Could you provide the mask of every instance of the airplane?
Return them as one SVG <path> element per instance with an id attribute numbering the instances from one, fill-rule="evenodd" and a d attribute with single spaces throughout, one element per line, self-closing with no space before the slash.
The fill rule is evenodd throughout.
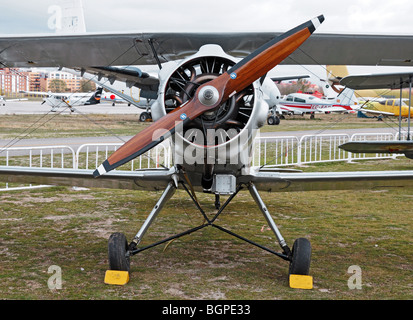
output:
<path id="1" fill-rule="evenodd" d="M 413 110 L 405 103 L 406 99 L 402 99 L 402 102 L 400 106 L 400 100 L 396 99 L 381 99 L 373 101 L 367 101 L 360 110 L 361 112 L 375 114 L 381 116 L 390 116 L 399 117 L 400 114 L 402 118 L 408 118 L 410 113 L 410 117 L 413 117 Z"/>
<path id="2" fill-rule="evenodd" d="M 399 94 L 399 99 L 382 99 L 372 98 L 372 101 L 367 101 L 361 110 L 364 112 L 386 116 L 392 116 L 405 118 L 409 118 L 413 116 L 413 112 L 410 101 L 406 104 L 407 99 L 400 97 L 404 96 L 400 92 L 402 88 L 409 88 L 411 80 L 413 76 L 412 72 L 401 72 L 396 73 L 374 74 L 355 75 L 344 77 L 339 83 L 347 88 L 351 88 L 355 90 L 388 90 L 386 91 L 398 89 Z"/>
<path id="3" fill-rule="evenodd" d="M 311 94 L 299 93 L 293 93 L 289 94 L 278 102 L 278 107 L 281 112 L 285 114 L 297 114 L 301 115 L 310 114 L 313 119 L 315 113 L 346 112 L 345 113 L 353 112 L 359 109 L 358 102 L 354 98 L 353 90 L 347 89 L 341 92 L 334 100 L 335 101 L 319 98 Z"/>
<path id="4" fill-rule="evenodd" d="M 115 106 L 116 103 L 125 103 L 126 101 L 114 93 L 104 91 L 106 92 L 102 92 L 101 101 L 110 102 L 112 102 L 112 106 Z M 129 102 L 128 105 L 130 105 Z"/>
<path id="5" fill-rule="evenodd" d="M 5 101 L 3 97 L 4 96 L 0 96 L 0 104 L 4 106 L 5 106 Z"/>
<path id="6" fill-rule="evenodd" d="M 42 92 L 30 91 L 23 91 L 24 93 L 34 95 L 39 95 L 44 96 L 42 104 L 46 103 L 52 107 L 50 112 L 55 112 L 61 107 L 70 107 L 88 105 L 94 105 L 100 103 L 103 87 L 99 87 L 95 92 L 81 93 L 69 93 L 71 92 L 63 93 Z M 74 112 L 73 108 L 71 111 Z"/>
<path id="7" fill-rule="evenodd" d="M 386 42 L 397 43 L 397 53 L 402 52 L 407 55 L 404 61 L 413 56 L 413 41 L 406 41 L 406 37 L 313 34 L 325 19 L 321 15 L 284 33 L 270 34 L 266 33 L 182 34 L 152 33 L 148 34 L 82 35 L 67 37 L 0 37 L 0 64 L 13 66 L 40 65 L 77 67 L 86 71 L 101 66 L 110 66 L 111 61 L 124 67 L 138 60 L 140 64 L 160 63 L 159 78 L 155 93 L 156 99 L 151 108 L 154 122 L 142 130 L 113 153 L 95 170 L 87 170 L 5 167 L 0 167 L 0 180 L 11 182 L 36 183 L 90 187 L 161 191 L 161 196 L 130 243 L 123 233 L 117 232 L 109 236 L 108 249 L 109 269 L 130 273 L 131 257 L 143 251 L 210 226 L 256 246 L 288 262 L 291 288 L 294 275 L 309 276 L 311 257 L 311 244 L 307 238 L 296 238 L 291 248 L 286 242 L 260 195 L 260 191 L 280 192 L 318 190 L 367 189 L 383 186 L 413 187 L 413 171 L 314 172 L 310 173 L 263 166 L 253 168 L 251 159 L 253 142 L 258 130 L 265 124 L 269 106 L 261 89 L 268 72 L 280 63 L 295 63 L 311 64 L 317 61 L 327 64 L 349 64 L 374 65 L 381 57 L 394 57 L 395 51 Z M 241 190 L 248 190 L 273 232 L 281 252 L 262 246 L 219 225 L 215 221 Z M 168 200 L 181 187 L 185 190 L 206 221 L 200 225 L 150 245 L 141 246 L 142 239 Z M 174 165 L 168 168 L 128 171 L 120 170 L 123 165 L 168 139 L 174 151 Z M 213 218 L 205 214 L 196 197 L 196 192 L 215 194 L 215 205 L 218 210 Z M 361 40 L 368 52 L 352 49 Z M 145 78 L 137 77 L 133 85 L 139 82 L 145 85 Z M 224 204 L 220 203 L 220 195 L 229 196 Z M 67 55 L 63 48 L 71 47 L 71 55 Z M 101 67 L 101 73 L 108 71 Z"/>

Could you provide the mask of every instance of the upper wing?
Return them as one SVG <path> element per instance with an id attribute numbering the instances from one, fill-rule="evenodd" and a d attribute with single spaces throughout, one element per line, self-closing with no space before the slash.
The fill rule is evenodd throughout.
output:
<path id="1" fill-rule="evenodd" d="M 135 33 L 64 35 L 6 36 L 0 37 L 0 64 L 6 67 L 76 67 L 145 65 L 157 63 L 154 51 L 161 62 L 181 59 L 196 52 L 204 44 L 219 44 L 225 52 L 237 57 L 244 57 L 281 33 L 259 32 L 257 33 Z M 371 35 L 329 34 L 315 34 L 289 57 L 282 62 L 286 64 L 361 65 L 380 65 L 413 66 L 413 36 Z M 150 43 L 153 43 L 153 51 Z"/>

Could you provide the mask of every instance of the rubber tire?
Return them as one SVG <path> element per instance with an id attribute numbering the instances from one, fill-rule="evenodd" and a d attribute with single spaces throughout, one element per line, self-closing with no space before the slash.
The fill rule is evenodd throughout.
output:
<path id="1" fill-rule="evenodd" d="M 149 114 L 147 112 L 143 112 L 140 114 L 140 118 L 139 118 L 141 122 L 145 122 L 148 118 L 149 120 Z"/>
<path id="2" fill-rule="evenodd" d="M 267 124 L 270 125 L 274 125 L 275 123 L 275 118 L 272 116 L 271 116 L 267 118 Z"/>
<path id="3" fill-rule="evenodd" d="M 294 241 L 292 252 L 292 261 L 290 262 L 289 273 L 290 274 L 308 275 L 310 267 L 311 259 L 311 245 L 309 240 L 305 238 L 299 238 Z"/>
<path id="4" fill-rule="evenodd" d="M 122 233 L 113 233 L 109 238 L 108 245 L 108 249 L 109 269 L 112 270 L 126 271 L 130 272 L 130 258 L 126 256 L 128 248 L 128 244 L 125 235 Z"/>

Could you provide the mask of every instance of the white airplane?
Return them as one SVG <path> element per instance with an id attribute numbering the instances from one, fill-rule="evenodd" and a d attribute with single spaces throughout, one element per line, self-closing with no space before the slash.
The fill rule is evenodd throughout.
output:
<path id="1" fill-rule="evenodd" d="M 312 64 L 316 61 L 326 64 L 376 65 L 381 58 L 389 59 L 397 55 L 405 61 L 413 61 L 413 37 L 322 34 L 311 35 L 325 19 L 322 15 L 284 33 L 271 34 L 265 33 L 142 33 L 43 37 L 39 36 L 17 37 L 0 37 L 0 64 L 7 66 L 26 66 L 35 63 L 41 66 L 55 67 L 59 66 L 76 67 L 88 72 L 110 73 L 112 77 L 122 77 L 126 74 L 110 65 L 114 60 L 119 66 L 127 66 L 138 60 L 140 64 L 161 66 L 157 83 L 135 72 L 135 78 L 128 76 L 131 85 L 142 86 L 157 97 L 151 109 L 154 122 L 138 133 L 110 156 L 95 170 L 87 170 L 4 167 L 0 168 L 0 180 L 11 182 L 23 182 L 105 188 L 117 188 L 153 191 L 163 190 L 160 198 L 137 233 L 129 243 L 125 234 L 116 232 L 110 236 L 108 247 L 109 269 L 129 273 L 131 257 L 142 251 L 210 226 L 253 244 L 289 262 L 290 286 L 296 287 L 292 280 L 298 274 L 308 280 L 311 258 L 311 245 L 307 238 L 298 238 L 290 248 L 261 198 L 259 191 L 278 192 L 317 190 L 368 189 L 383 186 L 413 187 L 413 170 L 398 171 L 328 172 L 294 172 L 265 166 L 253 168 L 251 159 L 253 142 L 259 128 L 265 124 L 269 107 L 262 89 L 266 82 L 266 74 L 279 63 Z M 242 190 L 248 190 L 273 232 L 281 252 L 264 247 L 217 224 L 216 220 L 231 201 Z M 148 229 L 177 188 L 183 188 L 194 202 L 205 220 L 203 224 L 148 246 L 142 246 L 141 242 Z M 169 138 L 175 157 L 171 168 L 132 171 L 114 170 Z M 196 191 L 215 194 L 215 206 L 220 208 L 213 218 L 205 214 L 195 196 Z M 219 199 L 221 195 L 230 196 L 221 207 Z M 362 43 L 363 50 L 354 50 L 355 44 Z M 71 55 L 64 51 L 66 47 L 71 47 Z M 45 52 L 50 53 L 45 60 Z"/>
<path id="2" fill-rule="evenodd" d="M 81 93 L 69 93 L 71 92 L 63 93 L 42 92 L 30 91 L 24 91 L 24 93 L 34 95 L 44 96 L 42 104 L 46 103 L 51 107 L 51 112 L 55 112 L 61 107 L 70 107 L 88 105 L 92 105 L 99 104 L 101 100 L 102 90 L 100 86 L 95 92 Z"/>
<path id="3" fill-rule="evenodd" d="M 5 106 L 5 101 L 3 97 L 4 96 L 0 96 L 0 105 Z"/>
<path id="4" fill-rule="evenodd" d="M 356 111 L 360 108 L 352 90 L 348 89 L 344 89 L 335 99 L 324 99 L 313 96 L 315 95 L 300 93 L 295 93 L 289 94 L 278 102 L 278 109 L 284 114 L 299 114 L 297 115 L 311 114 L 312 119 L 315 113 L 327 113 L 336 112 L 347 113 Z"/>
<path id="5" fill-rule="evenodd" d="M 102 101 L 108 102 L 112 102 L 112 106 L 115 106 L 116 103 L 126 103 L 126 101 L 114 93 L 110 92 L 108 92 L 104 91 L 103 93 L 102 91 L 101 101 L 104 102 Z M 130 105 L 129 102 L 128 104 Z"/>

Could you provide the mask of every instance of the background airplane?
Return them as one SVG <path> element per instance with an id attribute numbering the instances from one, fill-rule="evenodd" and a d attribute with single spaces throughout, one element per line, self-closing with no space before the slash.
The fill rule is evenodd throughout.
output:
<path id="1" fill-rule="evenodd" d="M 24 91 L 24 93 L 32 95 L 37 95 L 44 96 L 42 104 L 46 103 L 47 104 L 52 107 L 50 111 L 54 112 L 60 107 L 90 105 L 94 105 L 100 103 L 102 92 L 102 87 L 99 87 L 95 92 L 83 93 L 69 93 L 71 92 L 63 93 L 42 92 L 30 91 Z"/>
<path id="2" fill-rule="evenodd" d="M 315 113 L 321 113 L 340 112 L 344 113 L 353 112 L 359 109 L 359 105 L 354 96 L 353 90 L 345 89 L 333 100 L 320 98 L 310 94 L 298 93 L 292 93 L 281 99 L 278 103 L 279 110 L 283 113 L 288 114 L 290 113 L 302 115 L 307 114 L 311 114 L 312 119 Z"/>
<path id="3" fill-rule="evenodd" d="M 405 88 L 411 88 L 411 84 L 413 77 L 413 72 L 374 74 L 353 75 L 345 77 L 340 80 L 340 84 L 348 88 L 351 88 L 357 91 L 373 90 L 379 94 L 385 92 L 389 93 L 390 91 L 395 94 L 398 92 L 398 99 L 394 98 L 382 98 L 372 97 L 363 107 L 361 111 L 386 116 L 392 116 L 405 118 L 409 118 L 413 116 L 413 110 L 408 99 L 403 98 L 403 93 L 401 89 Z M 407 98 L 411 96 L 410 90 L 406 92 Z"/>
<path id="4" fill-rule="evenodd" d="M 117 95 L 111 92 L 102 91 L 104 92 L 102 92 L 101 101 L 110 102 L 112 102 L 112 106 L 115 106 L 116 103 L 128 103 L 129 106 L 131 104 L 127 102 L 123 99 Z"/>
<path id="5" fill-rule="evenodd" d="M 399 117 L 399 114 L 403 118 L 413 117 L 413 111 L 406 102 L 406 99 L 402 99 L 401 104 L 399 99 L 381 99 L 374 101 L 367 101 L 360 110 L 361 112 L 366 113 L 374 114 L 380 116 L 390 116 Z"/>

